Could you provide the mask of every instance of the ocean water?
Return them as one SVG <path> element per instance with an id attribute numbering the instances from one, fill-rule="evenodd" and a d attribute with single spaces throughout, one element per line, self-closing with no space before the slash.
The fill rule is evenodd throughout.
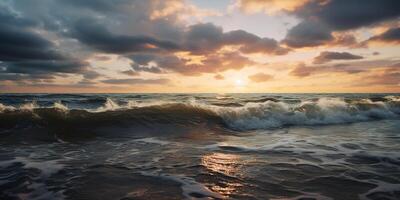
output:
<path id="1" fill-rule="evenodd" d="M 338 199 L 342 200 L 365 199 L 387 200 L 400 198 L 400 94 L 395 94 L 0 94 L 0 199 L 204 199 L 322 199 Z"/>

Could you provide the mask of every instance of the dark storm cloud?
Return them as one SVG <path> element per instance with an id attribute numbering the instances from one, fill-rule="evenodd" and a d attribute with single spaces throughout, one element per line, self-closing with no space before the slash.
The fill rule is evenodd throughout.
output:
<path id="1" fill-rule="evenodd" d="M 76 38 L 81 42 L 96 49 L 100 50 L 107 53 L 111 53 L 120 54 L 136 52 L 168 50 L 176 50 L 180 47 L 172 42 L 160 40 L 151 37 L 145 36 L 116 35 L 112 33 L 105 27 L 93 20 L 81 20 L 76 23 L 72 32 L 72 37 Z"/>
<path id="2" fill-rule="evenodd" d="M 33 21 L 23 18 L 19 17 L 10 10 L 4 7 L 0 6 L 0 61 L 16 61 L 23 60 L 40 59 L 45 60 L 56 59 L 60 59 L 62 56 L 57 53 L 52 49 L 53 45 L 52 42 L 44 38 L 32 30 L 36 25 Z"/>
<path id="3" fill-rule="evenodd" d="M 392 28 L 388 30 L 381 34 L 374 36 L 367 40 L 367 42 L 375 41 L 391 43 L 400 43 L 400 27 L 396 27 L 398 28 Z"/>
<path id="4" fill-rule="evenodd" d="M 243 54 L 260 53 L 274 55 L 285 55 L 291 50 L 283 47 L 275 39 L 255 35 L 242 30 L 224 32 L 222 28 L 211 23 L 199 23 L 188 26 L 179 21 L 180 16 L 179 12 L 169 14 L 165 17 L 152 18 L 153 11 L 160 11 L 171 5 L 166 1 L 97 0 L 82 1 L 78 0 L 64 1 L 60 0 L 44 0 L 39 4 L 32 1 L 11 1 L 8 6 L 20 14 L 11 14 L 10 9 L 0 9 L 0 59 L 6 69 L 0 73 L 43 74 L 51 74 L 66 73 L 82 75 L 84 81 L 98 78 L 101 74 L 94 74 L 89 64 L 84 61 L 90 58 L 102 61 L 108 58 L 95 57 L 96 53 L 115 54 L 132 60 L 132 70 L 123 73 L 127 75 L 136 75 L 140 72 L 155 73 L 165 73 L 174 72 L 186 75 L 199 75 L 203 73 L 216 73 L 231 69 L 240 69 L 253 63 Z M 189 60 L 176 56 L 175 53 L 182 51 L 195 55 L 205 56 L 202 63 L 192 64 Z M 239 52 L 223 53 L 217 52 L 222 48 L 230 45 L 237 45 Z M 4 24 L 8 27 L 2 28 Z"/>
<path id="5" fill-rule="evenodd" d="M 104 83 L 111 84 L 134 85 L 137 84 L 169 84 L 171 80 L 162 78 L 158 79 L 144 79 L 136 78 L 132 78 L 130 79 L 110 79 L 101 81 Z"/>
<path id="6" fill-rule="evenodd" d="M 313 47 L 318 46 L 324 45 L 329 46 L 335 46 L 358 47 L 363 47 L 363 45 L 358 42 L 354 35 L 341 33 L 334 35 L 331 29 L 325 25 L 319 22 L 314 20 L 309 20 L 312 22 L 304 21 L 290 29 L 287 34 L 285 38 L 281 42 L 286 45 L 293 48 Z"/>
<path id="7" fill-rule="evenodd" d="M 205 24 L 196 24 L 188 27 L 188 29 L 184 34 L 182 41 L 179 46 L 181 51 L 187 51 L 191 54 L 196 55 L 204 55 L 205 57 L 201 63 L 196 64 L 190 63 L 189 59 L 182 58 L 167 52 L 158 52 L 138 53 L 128 56 L 134 63 L 131 64 L 133 70 L 137 72 L 162 73 L 175 72 L 185 75 L 199 75 L 203 73 L 216 73 L 231 69 L 240 69 L 255 63 L 238 52 L 232 53 L 217 53 L 218 50 L 227 45 L 240 45 L 239 51 L 243 53 L 262 53 L 278 55 L 288 54 L 289 50 L 280 46 L 276 40 L 268 38 L 261 38 L 255 35 L 242 30 L 232 31 L 226 33 L 222 32 L 222 28 L 210 23 Z"/>
<path id="8" fill-rule="evenodd" d="M 332 0 L 328 1 L 318 0 L 312 0 L 289 13 L 294 14 L 304 20 L 291 29 L 289 31 L 283 42 L 289 46 L 296 48 L 316 46 L 326 44 L 332 41 L 332 32 L 339 31 L 345 31 L 378 24 L 378 23 L 389 20 L 396 20 L 400 15 L 400 1 L 396 0 L 366 0 L 361 2 L 358 0 Z"/>
<path id="9" fill-rule="evenodd" d="M 85 8 L 94 10 L 102 12 L 114 11 L 115 10 L 119 7 L 125 4 L 129 3 L 129 0 L 61 0 L 60 3 L 67 5 L 71 5 L 80 8 Z"/>
<path id="10" fill-rule="evenodd" d="M 335 52 L 323 51 L 325 52 L 321 52 L 319 56 L 315 57 L 313 63 L 316 64 L 321 64 L 332 61 L 333 60 L 352 60 L 363 59 L 363 57 L 346 52 Z"/>
<path id="11" fill-rule="evenodd" d="M 304 21 L 290 29 L 285 38 L 282 42 L 289 46 L 295 48 L 308 47 L 317 46 L 322 45 L 333 40 L 334 38 L 329 28 L 325 25 L 316 21 Z"/>
<path id="12" fill-rule="evenodd" d="M 192 52 L 199 53 L 207 53 L 212 52 L 222 47 L 223 43 L 222 42 L 223 35 L 223 31 L 221 27 L 218 27 L 213 24 L 209 23 L 205 23 L 207 24 L 196 24 L 189 27 L 187 32 L 186 33 L 184 38 L 185 48 L 186 49 Z"/>
<path id="13" fill-rule="evenodd" d="M 11 81 L 19 85 L 26 85 L 42 83 L 53 83 L 54 75 L 50 74 L 29 74 L 9 73 L 0 73 L 0 82 L 3 81 Z"/>
<path id="14" fill-rule="evenodd" d="M 58 53 L 53 49 L 53 45 L 50 41 L 46 40 L 37 34 L 29 30 L 18 28 L 20 27 L 8 27 L 0 25 L 0 60 L 3 61 L 33 60 L 52 60 L 63 59 L 63 56 Z"/>
<path id="15" fill-rule="evenodd" d="M 331 0 L 327 1 L 323 0 L 312 0 L 294 11 L 294 13 L 304 19 L 308 19 L 315 18 L 328 26 L 333 30 L 347 30 L 375 24 L 387 20 L 395 19 L 400 16 L 400 1 L 396 0 L 362 0 L 364 1 L 356 0 Z"/>
<path id="16" fill-rule="evenodd" d="M 255 35 L 242 30 L 237 30 L 224 33 L 221 27 L 216 26 L 210 23 L 204 24 L 198 24 L 190 26 L 188 31 L 185 34 L 185 40 L 183 45 L 184 49 L 189 51 L 195 54 L 202 54 L 213 53 L 217 50 L 226 45 L 242 45 L 239 49 L 242 53 L 262 53 L 274 55 L 283 55 L 287 54 L 290 50 L 286 48 L 280 46 L 276 40 L 269 38 L 262 38 Z"/>
<path id="17" fill-rule="evenodd" d="M 28 74 L 43 73 L 52 73 L 50 72 L 59 73 L 78 73 L 86 71 L 85 65 L 86 67 L 88 63 L 77 60 L 76 61 L 72 60 L 28 60 L 30 61 L 8 62 L 5 64 L 7 67 L 7 72 L 16 73 L 24 73 Z"/>
<path id="18" fill-rule="evenodd" d="M 14 80 L 18 79 L 23 80 L 45 80 L 54 78 L 53 74 L 62 73 L 79 73 L 84 72 L 87 68 L 88 63 L 85 62 L 62 53 L 54 43 L 43 36 L 39 33 L 40 27 L 38 23 L 30 19 L 17 14 L 6 6 L 0 6 L 0 59 L 2 68 L 5 68 L 0 73 L 3 73 L 2 79 Z"/>

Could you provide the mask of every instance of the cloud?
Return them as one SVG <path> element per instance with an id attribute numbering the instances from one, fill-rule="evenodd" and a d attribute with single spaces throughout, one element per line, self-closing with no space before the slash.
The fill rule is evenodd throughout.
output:
<path id="1" fill-rule="evenodd" d="M 275 39 L 269 38 L 262 38 L 255 35 L 242 30 L 237 30 L 224 33 L 222 28 L 210 23 L 201 24 L 201 23 L 190 26 L 185 34 L 185 41 L 183 44 L 184 50 L 189 51 L 194 54 L 206 54 L 213 53 L 220 49 L 224 46 L 235 45 L 240 45 L 239 51 L 243 53 L 262 53 L 274 55 L 283 55 L 287 54 L 290 50 L 281 46 Z"/>
<path id="2" fill-rule="evenodd" d="M 400 16 L 400 10 L 397 8 L 400 7 L 400 1 L 394 0 L 381 1 L 379 0 L 368 0 L 361 3 L 357 0 L 350 0 L 346 1 L 338 0 L 320 1 L 316 0 L 312 0 L 293 10 L 288 12 L 302 19 L 302 21 L 297 25 L 289 30 L 287 35 L 283 42 L 291 47 L 298 48 L 325 45 L 333 40 L 332 36 L 333 32 L 342 32 L 357 29 L 363 27 L 375 25 L 382 22 L 395 19 Z"/>
<path id="3" fill-rule="evenodd" d="M 328 26 L 317 21 L 304 21 L 290 29 L 283 42 L 287 45 L 294 48 L 309 47 L 322 45 L 333 40 L 334 39 Z"/>
<path id="4" fill-rule="evenodd" d="M 319 74 L 340 73 L 354 74 L 364 72 L 367 70 L 363 69 L 359 69 L 355 66 L 343 64 L 329 65 L 311 66 L 307 66 L 304 64 L 299 64 L 293 68 L 289 73 L 289 75 L 301 78 Z"/>
<path id="5" fill-rule="evenodd" d="M 32 83 L 33 82 L 51 82 L 54 77 L 52 75 L 46 74 L 27 74 L 9 73 L 0 73 L 0 81 L 13 81 L 19 84 L 27 84 L 26 82 Z"/>
<path id="6" fill-rule="evenodd" d="M 130 56 L 130 57 L 134 63 L 131 67 L 136 71 L 140 72 L 141 71 L 155 73 L 159 73 L 174 72 L 179 73 L 185 75 L 193 76 L 200 75 L 203 73 L 215 73 L 222 72 L 227 70 L 234 69 L 238 70 L 256 63 L 238 53 L 229 52 L 227 53 L 219 53 L 211 55 L 207 55 L 201 63 L 192 63 L 187 59 L 179 57 L 175 55 L 145 54 L 141 54 Z"/>
<path id="7" fill-rule="evenodd" d="M 89 71 L 85 71 L 83 74 L 83 77 L 87 80 L 97 79 L 97 78 L 101 77 L 101 73 L 100 75 L 98 72 L 91 70 L 87 70 Z"/>
<path id="8" fill-rule="evenodd" d="M 141 73 L 131 70 L 124 70 L 126 71 L 121 71 L 121 74 L 124 74 L 130 76 L 139 76 L 140 74 Z"/>
<path id="9" fill-rule="evenodd" d="M 139 85 L 156 84 L 169 84 L 171 80 L 162 78 L 158 79 L 144 79 L 136 78 L 132 78 L 130 79 L 112 79 L 102 80 L 101 82 L 109 84 L 126 85 Z"/>
<path id="10" fill-rule="evenodd" d="M 169 1 L 161 0 L 153 0 L 152 4 L 156 4 L 156 8 L 151 12 L 150 17 L 152 20 L 156 19 L 172 17 L 176 17 L 176 13 L 180 13 L 181 14 L 177 17 L 180 19 L 191 18 L 200 18 L 208 16 L 217 16 L 221 15 L 221 14 L 214 10 L 208 9 L 201 9 L 184 1 L 180 0 L 167 0 Z"/>
<path id="11" fill-rule="evenodd" d="M 0 9 L 0 55 L 1 67 L 6 68 L 0 72 L 10 77 L 14 74 L 50 74 L 49 79 L 64 73 L 80 75 L 85 82 L 101 77 L 101 74 L 95 74 L 86 60 L 93 58 L 98 61 L 106 61 L 111 59 L 105 54 L 113 54 L 132 60 L 130 71 L 119 72 L 128 75 L 136 75 L 141 72 L 154 73 L 179 73 L 185 75 L 200 75 L 204 73 L 216 73 L 232 69 L 239 69 L 254 64 L 245 54 L 260 53 L 274 55 L 286 55 L 290 50 L 282 46 L 275 39 L 255 35 L 242 30 L 224 32 L 222 28 L 211 23 L 193 23 L 187 25 L 181 21 L 178 10 L 187 10 L 185 2 L 180 0 L 164 1 L 137 1 L 119 0 L 79 1 L 75 0 L 67 1 L 44 0 L 44 7 L 32 2 L 20 2 L 6 3 L 11 9 Z M 184 57 L 175 55 L 181 52 L 185 52 L 189 54 L 204 57 L 200 62 L 194 63 Z M 237 46 L 238 52 L 232 52 L 220 51 L 227 46 Z M 189 9 L 195 11 L 194 6 Z"/>
<path id="12" fill-rule="evenodd" d="M 391 28 L 384 32 L 378 35 L 372 37 L 367 40 L 366 42 L 377 42 L 390 43 L 394 43 L 399 44 L 400 42 L 400 27 L 395 27 L 397 28 Z"/>
<path id="13" fill-rule="evenodd" d="M 329 43 L 327 43 L 327 45 L 332 46 L 339 46 L 354 47 L 362 47 L 362 44 L 359 43 L 354 35 L 342 33 L 333 33 L 334 39 L 333 41 L 329 41 Z"/>
<path id="14" fill-rule="evenodd" d="M 93 57 L 95 60 L 100 61 L 107 61 L 111 60 L 111 57 L 101 55 L 97 55 Z"/>
<path id="15" fill-rule="evenodd" d="M 88 65 L 88 63 L 82 61 L 76 60 L 27 60 L 29 61 L 6 62 L 7 72 L 12 73 L 24 73 L 28 74 L 43 73 L 52 73 L 50 72 L 59 73 L 75 73 L 86 72 L 87 69 L 84 67 Z"/>
<path id="16" fill-rule="evenodd" d="M 321 52 L 319 56 L 315 57 L 313 63 L 316 64 L 321 64 L 329 62 L 333 60 L 354 60 L 363 59 L 363 57 L 346 52 L 335 52 L 323 51 L 325 52 Z"/>
<path id="17" fill-rule="evenodd" d="M 123 3 L 127 1 L 125 0 L 89 0 L 85 1 L 75 0 L 70 0 L 66 1 L 61 2 L 64 4 L 71 5 L 76 7 L 83 8 L 91 9 L 104 12 L 112 11 Z"/>
<path id="18" fill-rule="evenodd" d="M 355 85 L 356 86 L 362 86 L 381 85 L 391 86 L 390 85 L 396 86 L 400 86 L 400 69 L 397 67 L 390 67 L 382 69 L 376 72 L 372 75 L 368 75 L 361 78 Z"/>
<path id="19" fill-rule="evenodd" d="M 289 73 L 291 75 L 297 77 L 305 77 L 309 76 L 316 71 L 316 68 L 312 67 L 308 67 L 303 63 L 301 63 L 294 67 Z"/>
<path id="20" fill-rule="evenodd" d="M 376 60 L 354 61 L 342 63 L 330 64 L 326 64 L 312 65 L 308 66 L 303 63 L 300 63 L 293 68 L 289 71 L 289 75 L 301 78 L 321 74 L 328 74 L 337 73 L 354 74 L 365 73 L 378 71 L 382 71 L 382 69 L 391 68 L 398 68 L 400 62 L 399 60 L 386 59 Z"/>
<path id="21" fill-rule="evenodd" d="M 284 10 L 286 10 L 291 11 L 307 2 L 308 0 L 298 0 L 294 1 L 284 0 L 237 0 L 234 6 L 247 13 L 251 13 L 264 12 L 269 14 Z"/>
<path id="22" fill-rule="evenodd" d="M 21 15 L 16 14 L 13 10 L 2 5 L 0 5 L 0 56 L 1 66 L 4 70 L 0 71 L 2 74 L 2 80 L 6 79 L 11 80 L 19 79 L 32 82 L 43 81 L 49 82 L 57 75 L 61 73 L 76 74 L 87 73 L 89 64 L 83 60 L 72 56 L 65 52 L 60 50 L 56 44 L 47 38 L 41 35 L 39 31 L 34 31 L 40 28 L 40 24 L 35 21 Z"/>
<path id="23" fill-rule="evenodd" d="M 292 12 L 303 19 L 317 19 L 328 26 L 332 28 L 332 30 L 348 30 L 371 25 L 387 20 L 395 19 L 396 17 L 400 16 L 400 10 L 397 8 L 400 6 L 400 2 L 396 0 L 388 0 L 384 1 L 376 0 L 368 0 L 361 3 L 357 0 L 346 0 L 348 1 L 337 0 L 321 1 L 315 0 L 307 3 Z"/>
<path id="24" fill-rule="evenodd" d="M 141 52 L 150 51 L 172 50 L 176 50 L 179 48 L 178 45 L 172 42 L 158 39 L 152 37 L 144 36 L 117 35 L 112 33 L 103 26 L 95 21 L 87 19 L 81 20 L 76 23 L 73 31 L 71 36 L 77 39 L 81 42 L 89 46 L 107 53 L 111 53 L 120 54 L 136 52 L 141 51 Z"/>
<path id="25" fill-rule="evenodd" d="M 274 55 L 284 55 L 288 53 L 290 49 L 283 47 L 274 39 L 264 37 L 264 38 L 259 37 L 255 35 L 242 30 L 236 30 L 225 33 L 222 37 L 224 45 L 243 45 L 238 49 L 244 53 L 262 53 Z"/>
<path id="26" fill-rule="evenodd" d="M 20 17 L 15 14 L 10 10 L 4 7 L 0 6 L 0 61 L 11 61 L 34 60 L 50 60 L 61 59 L 64 57 L 56 52 L 53 48 L 54 46 L 52 42 L 44 38 L 40 35 L 32 30 L 36 25 L 35 22 L 25 18 Z"/>
<path id="27" fill-rule="evenodd" d="M 217 74 L 213 77 L 217 80 L 223 80 L 226 78 L 220 74 Z"/>
<path id="28" fill-rule="evenodd" d="M 383 1 L 373 0 L 362 2 L 351 0 L 346 1 L 332 0 L 279 1 L 275 0 L 237 0 L 239 8 L 247 12 L 266 12 L 270 14 L 277 11 L 298 17 L 299 23 L 290 29 L 284 39 L 280 41 L 265 36 L 261 37 L 244 30 L 227 30 L 212 23 L 200 23 L 192 18 L 219 14 L 198 8 L 183 0 L 164 0 L 143 1 L 121 0 L 90 0 L 86 1 L 72 0 L 66 1 L 44 0 L 39 4 L 33 1 L 7 1 L 0 3 L 0 81 L 30 85 L 49 85 L 62 78 L 73 84 L 81 86 L 102 83 L 117 85 L 142 84 L 162 84 L 168 80 L 156 78 L 142 79 L 138 75 L 155 76 L 179 75 L 194 76 L 206 74 L 219 80 L 225 71 L 241 69 L 259 64 L 253 60 L 262 60 L 261 56 L 277 56 L 286 55 L 296 48 L 321 46 L 330 47 L 336 46 L 356 47 L 358 32 L 352 32 L 362 27 L 380 26 L 384 23 L 397 20 L 399 16 L 399 2 L 392 0 Z M 344 52 L 322 52 L 315 60 L 316 65 L 297 65 L 289 74 L 300 77 L 333 73 L 358 73 L 384 66 L 390 66 L 355 61 L 356 55 L 348 55 Z M 370 38 L 369 42 L 377 42 L 398 43 L 398 28 L 393 28 L 388 31 Z M 132 67 L 128 70 L 123 71 L 119 68 L 112 69 L 113 65 L 101 66 L 101 72 L 89 64 L 104 65 L 111 63 Z M 255 82 L 268 79 L 266 74 L 259 73 L 248 77 Z M 353 61 L 344 63 L 329 62 L 333 60 L 349 60 Z M 109 72 L 105 81 L 101 76 Z M 119 75 L 129 79 L 115 78 Z"/>
<path id="29" fill-rule="evenodd" d="M 252 81 L 257 83 L 264 82 L 268 81 L 273 79 L 273 76 L 268 74 L 262 73 L 255 73 L 257 74 L 250 75 L 248 78 Z"/>
<path id="30" fill-rule="evenodd" d="M 146 72 L 158 74 L 163 73 L 165 72 L 160 67 L 156 66 L 151 66 L 139 65 L 134 63 L 134 64 L 131 65 L 131 66 L 135 73 L 136 72 Z"/>
<path id="31" fill-rule="evenodd" d="M 281 42 L 289 47 L 296 48 L 312 47 L 321 46 L 333 47 L 337 46 L 356 47 L 363 47 L 363 45 L 359 43 L 354 35 L 346 33 L 336 33 L 331 31 L 330 27 L 327 26 L 317 21 L 312 20 L 308 21 L 304 21 L 290 29 L 285 38 Z"/>

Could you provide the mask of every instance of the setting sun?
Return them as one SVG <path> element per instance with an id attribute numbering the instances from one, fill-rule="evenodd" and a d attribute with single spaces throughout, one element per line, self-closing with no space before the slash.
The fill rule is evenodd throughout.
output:
<path id="1" fill-rule="evenodd" d="M 239 79 L 237 79 L 236 81 L 235 79 L 235 84 L 237 87 L 241 87 L 245 86 L 245 82 L 243 80 Z"/>

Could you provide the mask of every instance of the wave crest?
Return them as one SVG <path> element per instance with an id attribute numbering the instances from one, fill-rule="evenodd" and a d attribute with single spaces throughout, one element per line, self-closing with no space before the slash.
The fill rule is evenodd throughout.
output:
<path id="1" fill-rule="evenodd" d="M 263 102 L 248 102 L 241 106 L 231 107 L 205 104 L 192 100 L 184 103 L 170 102 L 152 102 L 142 103 L 134 101 L 130 101 L 124 104 L 120 104 L 108 98 L 102 107 L 90 110 L 71 110 L 60 102 L 56 102 L 50 107 L 38 107 L 35 102 L 16 107 L 0 104 L 0 128 L 13 128 L 22 124 L 46 126 L 72 127 L 115 126 L 122 124 L 126 126 L 136 126 L 140 125 L 153 126 L 160 124 L 167 124 L 179 126 L 194 126 L 202 124 L 212 124 L 236 130 L 268 129 L 296 125 L 321 125 L 346 123 L 385 119 L 398 119 L 400 112 L 400 100 L 391 96 L 384 101 L 372 101 L 368 99 L 353 100 L 349 101 L 339 98 L 321 98 L 313 101 L 309 100 L 294 104 L 270 100 Z"/>
<path id="2" fill-rule="evenodd" d="M 348 102 L 339 98 L 321 98 L 316 101 L 305 101 L 298 104 L 289 104 L 282 102 L 268 101 L 261 103 L 246 103 L 243 107 L 227 108 L 217 108 L 216 111 L 227 123 L 232 128 L 241 130 L 279 128 L 280 127 L 294 125 L 321 125 L 347 123 L 373 120 L 378 119 L 384 119 L 399 118 L 400 106 L 399 102 L 390 101 L 386 102 L 373 102 L 369 100 L 365 100 L 353 102 Z"/>

